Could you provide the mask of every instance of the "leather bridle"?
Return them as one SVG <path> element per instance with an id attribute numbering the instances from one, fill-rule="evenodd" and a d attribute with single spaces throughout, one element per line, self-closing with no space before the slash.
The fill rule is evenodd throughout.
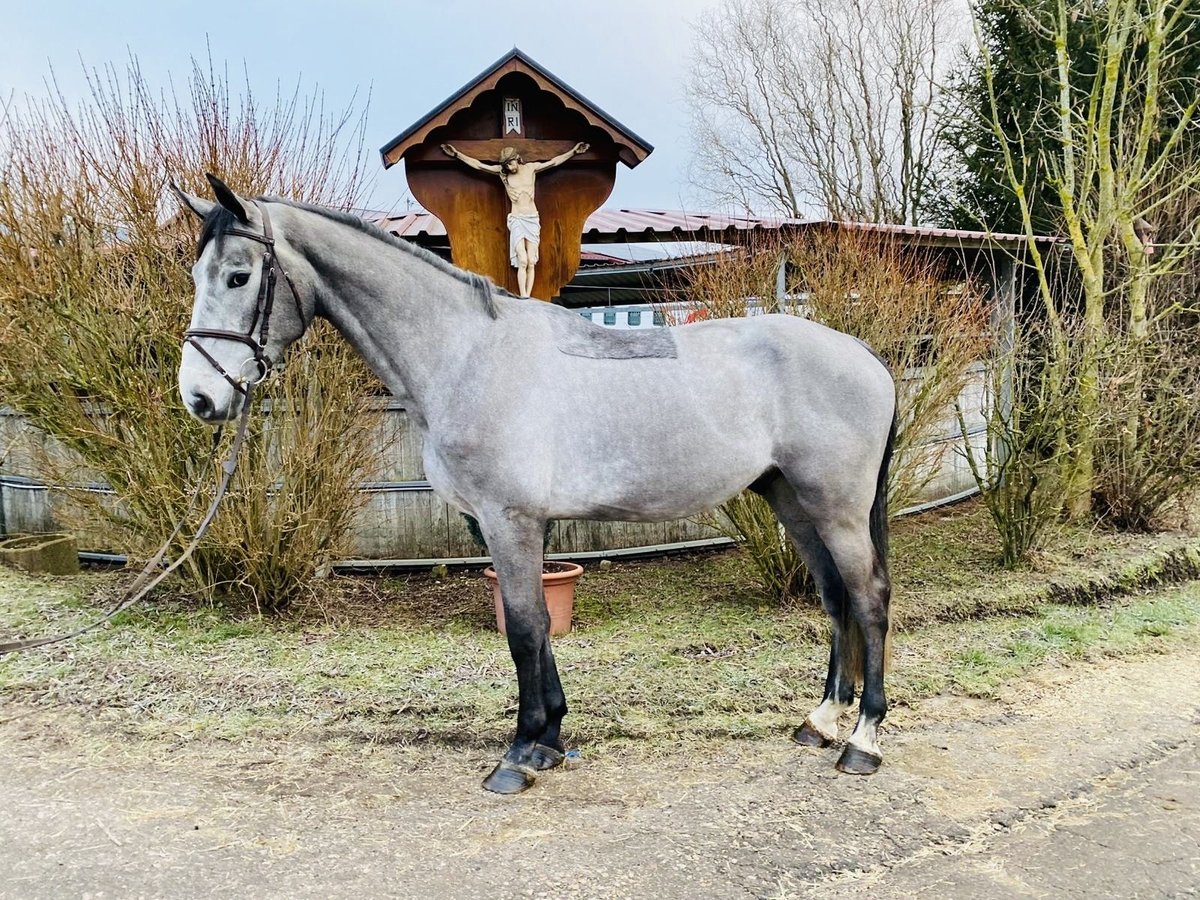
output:
<path id="1" fill-rule="evenodd" d="M 279 262 L 275 249 L 275 242 L 269 216 L 265 207 L 256 203 L 263 222 L 263 233 L 259 234 L 240 228 L 224 229 L 223 235 L 242 237 L 261 243 L 265 246 L 262 271 L 256 303 L 255 317 L 246 333 L 220 329 L 198 328 L 187 329 L 184 334 L 185 343 L 193 347 L 248 402 L 248 389 L 264 380 L 274 365 L 266 351 L 269 335 L 271 314 L 273 309 L 277 272 L 283 276 L 291 293 L 302 328 L 308 326 L 298 293 L 288 274 Z M 197 338 L 212 338 L 243 343 L 251 348 L 257 371 L 252 379 L 231 375 L 209 351 L 199 342 Z"/>

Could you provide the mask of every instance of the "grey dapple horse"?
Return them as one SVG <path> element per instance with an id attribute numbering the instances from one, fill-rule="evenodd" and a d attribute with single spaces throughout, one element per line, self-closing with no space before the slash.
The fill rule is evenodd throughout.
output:
<path id="1" fill-rule="evenodd" d="M 479 520 L 502 585 L 508 640 L 518 676 L 519 708 L 514 742 L 483 784 L 488 790 L 515 794 L 564 758 L 559 728 L 567 707 L 551 649 L 540 577 L 544 526 L 548 518 L 657 521 L 706 511 L 748 487 L 766 497 L 814 575 L 834 627 L 824 699 L 793 734 L 800 744 L 825 747 L 837 738 L 839 717 L 852 705 L 858 680 L 863 686 L 858 722 L 837 764 L 842 771 L 869 775 L 881 764 L 876 730 L 886 711 L 883 681 L 890 591 L 887 561 L 886 480 L 895 426 L 895 386 L 884 364 L 859 341 L 802 318 L 774 315 L 635 332 L 607 331 L 556 305 L 517 298 L 349 215 L 273 198 L 242 199 L 211 175 L 217 203 L 179 192 L 180 199 L 204 221 L 195 266 L 195 306 L 179 375 L 181 396 L 195 418 L 212 425 L 234 419 L 244 403 L 244 382 L 259 380 L 318 315 L 332 322 L 406 408 L 424 437 L 424 471 L 440 497 Z M 619 399 L 646 395 L 648 385 L 656 389 L 637 407 Z M 273 303 L 276 275 L 283 298 Z"/>

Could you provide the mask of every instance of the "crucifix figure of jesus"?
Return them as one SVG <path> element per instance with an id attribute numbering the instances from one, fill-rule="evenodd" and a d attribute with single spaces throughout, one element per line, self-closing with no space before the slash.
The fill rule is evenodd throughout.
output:
<path id="1" fill-rule="evenodd" d="M 452 144 L 442 144 L 441 149 L 448 155 L 477 170 L 499 175 L 511 204 L 508 218 L 510 264 L 516 269 L 520 296 L 529 297 L 532 290 L 540 240 L 540 218 L 534 201 L 535 183 L 537 173 L 559 166 L 576 155 L 586 152 L 590 146 L 580 141 L 570 150 L 548 160 L 526 163 L 513 147 L 504 147 L 496 164 L 489 164 L 461 153 Z"/>

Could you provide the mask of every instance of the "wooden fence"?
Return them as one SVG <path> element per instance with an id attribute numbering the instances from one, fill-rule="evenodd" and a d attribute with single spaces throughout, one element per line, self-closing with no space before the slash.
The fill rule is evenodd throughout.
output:
<path id="1" fill-rule="evenodd" d="M 485 552 L 472 541 L 461 515 L 437 496 L 425 480 L 421 460 L 421 438 L 401 407 L 389 407 L 382 420 L 380 438 L 388 449 L 378 479 L 361 486 L 369 495 L 352 528 L 353 561 L 363 564 L 479 557 Z M 68 459 L 65 451 L 10 410 L 0 411 L 0 534 L 58 530 L 56 513 L 67 500 L 59 486 L 45 484 L 39 459 Z M 701 521 L 685 519 L 653 524 L 616 522 L 562 521 L 555 524 L 549 549 L 550 554 L 579 555 L 643 548 L 663 548 L 718 539 L 719 533 Z M 969 494 L 976 487 L 962 451 L 963 439 L 954 409 L 946 409 L 931 441 L 917 449 L 934 474 L 918 498 L 919 506 L 931 505 Z M 968 428 L 968 440 L 980 452 L 985 442 L 984 411 L 991 399 L 982 365 L 973 369 L 959 400 Z M 86 529 L 78 535 L 82 547 L 94 550 L 110 549 L 100 530 Z M 902 380 L 901 389 L 909 388 L 921 377 L 917 372 Z M 79 482 L 89 490 L 107 492 L 103 484 L 85 484 L 86 474 Z"/>

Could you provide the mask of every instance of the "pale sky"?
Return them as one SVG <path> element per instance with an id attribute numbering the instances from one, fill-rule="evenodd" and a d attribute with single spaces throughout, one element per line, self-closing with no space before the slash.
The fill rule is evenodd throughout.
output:
<path id="1" fill-rule="evenodd" d="M 161 86 L 171 74 L 178 86 L 185 85 L 192 57 L 204 58 L 210 43 L 215 63 L 228 63 L 234 85 L 239 85 L 244 64 L 256 96 L 272 96 L 278 82 L 290 91 L 300 77 L 303 88 L 321 87 L 331 108 L 342 109 L 358 89 L 360 98 L 372 91 L 365 142 L 378 171 L 370 203 L 385 210 L 406 195 L 402 165 L 383 172 L 377 150 L 515 46 L 656 148 L 636 170 L 618 164 L 617 186 L 605 206 L 679 210 L 703 208 L 687 180 L 690 148 L 684 90 L 691 51 L 691 22 L 715 0 L 562 0 L 552 3 L 463 0 L 343 0 L 331 3 L 214 0 L 177 2 L 79 2 L 71 0 L 0 0 L 0 98 L 44 95 L 51 65 L 67 99 L 82 98 L 86 89 L 80 66 L 123 65 L 132 51 L 150 82 Z"/>

